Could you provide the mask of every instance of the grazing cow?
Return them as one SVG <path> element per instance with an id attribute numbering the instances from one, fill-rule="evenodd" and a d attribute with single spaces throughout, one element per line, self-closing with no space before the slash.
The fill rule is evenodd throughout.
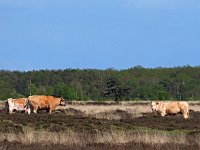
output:
<path id="1" fill-rule="evenodd" d="M 30 114 L 32 109 L 34 113 L 38 113 L 36 112 L 40 109 L 44 109 L 48 111 L 50 115 L 53 112 L 58 105 L 65 106 L 65 100 L 63 98 L 59 98 L 52 96 L 36 95 L 32 96 L 29 96 L 28 99 L 27 108 L 28 114 Z"/>
<path id="2" fill-rule="evenodd" d="M 188 102 L 183 101 L 177 102 L 179 101 L 169 102 L 163 102 L 157 101 L 159 102 L 152 102 L 151 105 L 152 111 L 154 111 L 158 114 L 164 117 L 166 115 L 171 114 L 175 114 L 182 113 L 184 118 L 186 119 L 189 118 L 189 106 Z"/>
<path id="3" fill-rule="evenodd" d="M 19 111 L 25 111 L 26 113 L 26 108 L 27 98 L 23 98 L 15 99 L 10 98 L 7 100 L 7 104 L 8 108 L 10 114 L 12 114 L 14 110 Z"/>

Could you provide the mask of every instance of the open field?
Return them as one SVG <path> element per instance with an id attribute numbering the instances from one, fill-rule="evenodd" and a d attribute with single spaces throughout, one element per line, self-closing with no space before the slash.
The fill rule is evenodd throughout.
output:
<path id="1" fill-rule="evenodd" d="M 185 120 L 181 114 L 174 116 L 161 117 L 151 112 L 150 106 L 146 103 L 87 103 L 77 102 L 73 103 L 69 102 L 67 106 L 58 108 L 52 115 L 48 115 L 45 111 L 41 111 L 37 114 L 32 114 L 30 115 L 17 112 L 11 115 L 7 114 L 3 108 L 0 113 L 0 149 L 46 149 L 124 149 L 136 149 L 161 150 L 177 149 L 181 150 L 188 149 L 194 149 L 192 150 L 200 149 L 200 105 L 197 103 L 191 103 L 190 119 Z"/>

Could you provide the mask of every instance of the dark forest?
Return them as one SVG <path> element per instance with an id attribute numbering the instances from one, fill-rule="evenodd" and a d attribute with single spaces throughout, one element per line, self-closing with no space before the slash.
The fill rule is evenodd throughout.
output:
<path id="1" fill-rule="evenodd" d="M 16 71 L 0 70 L 0 99 L 4 100 L 11 97 L 13 98 L 26 97 L 30 95 L 52 95 L 65 98 L 67 100 L 91 100 L 98 101 L 113 100 L 118 101 L 125 100 L 129 101 L 146 100 L 196 100 L 200 99 L 200 67 L 182 66 L 183 67 L 165 68 L 160 67 L 156 68 L 145 68 L 141 66 L 137 66 L 123 70 L 116 70 L 111 68 L 103 70 L 95 69 L 76 69 L 54 70 L 44 70 L 22 71 Z"/>

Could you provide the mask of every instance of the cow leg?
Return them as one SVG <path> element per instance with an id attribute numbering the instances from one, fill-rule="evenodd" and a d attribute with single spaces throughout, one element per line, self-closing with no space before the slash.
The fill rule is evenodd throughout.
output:
<path id="1" fill-rule="evenodd" d="M 184 118 L 186 119 L 189 118 L 187 114 L 184 114 Z"/>
<path id="2" fill-rule="evenodd" d="M 34 113 L 36 114 L 39 107 L 36 105 L 32 107 Z"/>
<path id="3" fill-rule="evenodd" d="M 13 113 L 13 109 L 10 109 L 9 112 L 11 115 Z"/>
<path id="4" fill-rule="evenodd" d="M 27 110 L 28 115 L 29 114 L 31 113 L 31 109 L 29 107 Z"/>
<path id="5" fill-rule="evenodd" d="M 26 113 L 30 114 L 31 112 L 31 108 L 30 104 L 27 104 L 25 107 L 25 113 Z"/>
<path id="6" fill-rule="evenodd" d="M 162 112 L 161 115 L 163 117 L 167 114 L 164 112 Z"/>
<path id="7" fill-rule="evenodd" d="M 51 108 L 50 110 L 49 108 L 49 114 L 53 113 L 52 112 Z"/>
<path id="8" fill-rule="evenodd" d="M 53 113 L 51 112 L 55 110 L 55 107 L 53 106 L 49 108 L 49 114 Z"/>
<path id="9" fill-rule="evenodd" d="M 27 112 L 28 114 L 28 109 L 26 108 L 24 108 L 25 115 Z"/>
<path id="10" fill-rule="evenodd" d="M 37 109 L 35 109 L 32 111 L 36 114 L 37 113 Z"/>
<path id="11" fill-rule="evenodd" d="M 188 119 L 189 117 L 189 109 L 187 113 Z"/>
<path id="12" fill-rule="evenodd" d="M 189 113 L 187 112 L 183 112 L 183 116 L 185 119 L 189 118 Z"/>
<path id="13" fill-rule="evenodd" d="M 33 111 L 36 115 L 38 108 L 39 107 L 34 107 L 33 110 Z"/>
<path id="14" fill-rule="evenodd" d="M 189 118 L 189 112 L 188 108 L 184 108 L 186 109 L 182 110 L 183 117 L 186 119 Z"/>
<path id="15" fill-rule="evenodd" d="M 50 107 L 49 110 L 49 114 L 51 114 L 54 109 Z"/>

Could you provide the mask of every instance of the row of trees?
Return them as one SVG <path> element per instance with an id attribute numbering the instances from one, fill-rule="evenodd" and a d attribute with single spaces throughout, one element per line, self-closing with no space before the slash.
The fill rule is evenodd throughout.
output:
<path id="1" fill-rule="evenodd" d="M 116 70 L 111 68 L 106 70 L 88 69 L 82 69 L 84 70 L 77 69 L 55 70 L 36 70 L 25 72 L 0 70 L 0 99 L 3 100 L 12 97 L 26 97 L 30 95 L 41 94 L 48 95 L 61 96 L 69 100 L 94 100 L 98 101 L 109 100 L 148 100 L 146 99 L 153 100 L 157 99 L 164 100 L 195 100 L 200 99 L 200 67 L 194 67 L 188 66 L 169 68 L 144 68 L 140 66 L 138 66 L 124 70 Z"/>

